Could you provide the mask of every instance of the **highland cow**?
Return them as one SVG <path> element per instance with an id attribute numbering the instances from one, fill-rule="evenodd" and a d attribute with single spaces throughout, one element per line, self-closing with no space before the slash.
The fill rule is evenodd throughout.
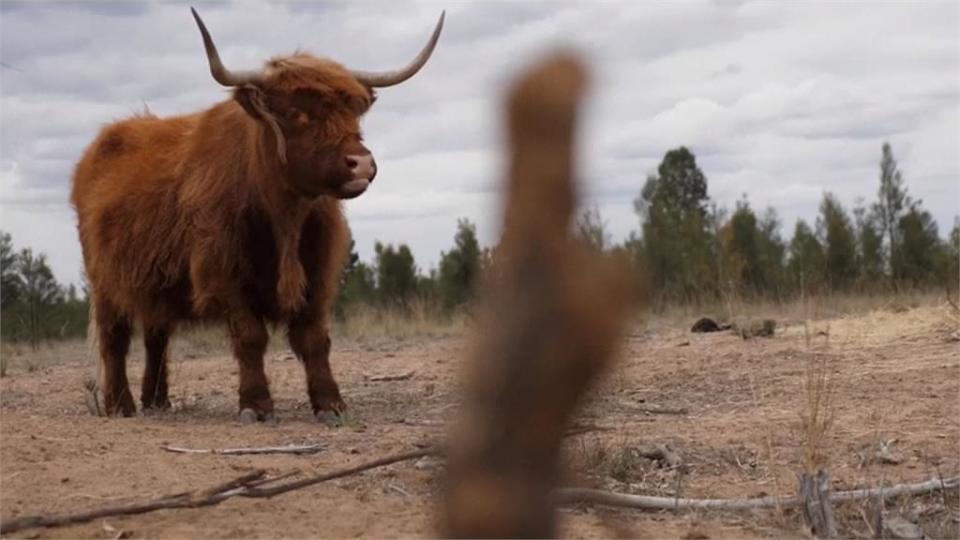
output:
<path id="1" fill-rule="evenodd" d="M 239 368 L 239 407 L 241 422 L 274 421 L 274 407 L 264 370 L 268 323 L 285 324 L 291 348 L 305 366 L 307 390 L 315 418 L 334 422 L 345 407 L 329 364 L 328 310 L 335 293 L 348 233 L 340 201 L 360 196 L 377 176 L 376 162 L 362 141 L 359 120 L 375 101 L 374 88 L 396 85 L 418 73 L 432 53 L 442 29 L 443 15 L 425 47 L 406 68 L 384 73 L 351 71 L 335 62 L 305 53 L 273 58 L 259 71 L 230 71 L 223 64 L 203 22 L 193 10 L 214 80 L 233 89 L 232 97 L 196 114 L 164 118 L 143 114 L 105 126 L 75 168 L 71 200 L 77 212 L 79 233 L 91 295 L 91 329 L 99 344 L 102 389 L 108 414 L 129 416 L 136 412 L 126 373 L 126 359 L 135 323 L 142 327 L 146 358 L 141 398 L 143 408 L 168 408 L 167 346 L 177 324 L 187 321 L 224 321 Z"/>

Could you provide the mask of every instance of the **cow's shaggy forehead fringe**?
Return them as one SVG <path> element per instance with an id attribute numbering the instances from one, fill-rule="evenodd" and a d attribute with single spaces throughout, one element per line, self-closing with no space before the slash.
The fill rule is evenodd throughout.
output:
<path id="1" fill-rule="evenodd" d="M 290 92 L 301 90 L 310 90 L 320 93 L 334 93 L 364 100 L 368 102 L 372 99 L 372 90 L 359 83 L 349 70 L 337 62 L 302 52 L 298 52 L 291 55 L 271 58 L 265 65 L 267 76 L 266 88 L 273 91 Z"/>

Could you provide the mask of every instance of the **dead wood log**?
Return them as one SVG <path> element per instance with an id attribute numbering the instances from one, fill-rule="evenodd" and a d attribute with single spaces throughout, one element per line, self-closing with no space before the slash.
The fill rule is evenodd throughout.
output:
<path id="1" fill-rule="evenodd" d="M 554 508 L 552 496 L 559 470 L 559 449 L 569 419 L 583 395 L 612 358 L 621 335 L 628 301 L 628 272 L 620 262 L 591 250 L 571 237 L 571 218 L 576 205 L 575 187 L 572 180 L 574 127 L 586 77 L 578 59 L 560 54 L 531 70 L 514 86 L 508 97 L 509 165 L 503 235 L 480 299 L 475 336 L 470 352 L 464 408 L 450 435 L 442 537 L 547 537 L 554 534 Z"/>
<path id="2" fill-rule="evenodd" d="M 561 504 L 585 503 L 646 510 L 748 510 L 778 507 L 796 507 L 802 504 L 803 500 L 796 496 L 782 497 L 771 496 L 758 498 L 734 499 L 702 499 L 678 498 L 638 495 L 619 493 L 587 488 L 565 488 L 557 491 L 557 501 Z M 955 489 L 960 485 L 960 476 L 947 479 L 936 478 L 924 482 L 829 493 L 831 502 L 838 502 L 871 498 L 881 494 L 885 497 L 891 497 L 922 494 L 940 490 Z"/>

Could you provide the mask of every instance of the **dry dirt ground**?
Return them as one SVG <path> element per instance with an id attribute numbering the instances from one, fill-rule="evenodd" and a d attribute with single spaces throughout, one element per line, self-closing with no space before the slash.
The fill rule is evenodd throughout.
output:
<path id="1" fill-rule="evenodd" d="M 825 359 L 832 381 L 834 422 L 824 447 L 836 490 L 958 475 L 960 440 L 960 345 L 956 342 L 957 318 L 948 308 L 929 306 L 906 310 L 883 310 L 832 320 L 781 324 L 773 338 L 745 340 L 729 333 L 691 334 L 680 327 L 649 323 L 632 328 L 620 360 L 576 421 L 595 430 L 569 438 L 567 483 L 634 493 L 720 498 L 794 493 L 802 455 L 800 413 L 805 407 L 804 378 L 810 359 Z M 0 503 L 3 520 L 28 514 L 70 512 L 208 487 L 261 467 L 272 474 L 298 470 L 307 475 L 338 469 L 443 439 L 443 423 L 456 412 L 458 376 L 468 343 L 463 335 L 334 341 L 333 366 L 351 410 L 346 426 L 331 428 L 311 422 L 300 364 L 279 345 L 271 353 L 267 366 L 280 425 L 241 426 L 236 420 L 236 368 L 224 353 L 197 355 L 178 345 L 171 366 L 172 411 L 124 419 L 94 417 L 84 404 L 83 381 L 91 372 L 90 356 L 81 345 L 18 355 L 8 350 L 9 372 L 0 382 Z M 434 458 L 394 465 L 263 500 L 234 498 L 212 508 L 161 511 L 59 528 L 21 531 L 13 537 L 115 537 L 121 530 L 129 537 L 406 537 L 435 535 L 437 499 L 442 463 Z M 658 513 L 572 506 L 561 511 L 561 534 L 566 536 L 684 538 L 807 537 L 796 511 Z M 919 522 L 929 536 L 958 536 L 957 492 L 886 501 L 887 513 Z M 286 445 L 319 442 L 326 450 L 313 456 L 238 456 L 173 454 L 160 449 L 162 445 L 201 448 Z M 858 502 L 837 509 L 842 536 L 865 537 L 870 533 Z M 664 444 L 683 461 L 673 468 L 639 456 L 639 450 Z M 138 345 L 130 366 L 132 388 L 138 388 L 143 356 Z M 887 446 L 895 464 L 876 459 L 881 444 L 896 440 Z M 410 374 L 404 380 L 374 381 L 371 377 Z"/>

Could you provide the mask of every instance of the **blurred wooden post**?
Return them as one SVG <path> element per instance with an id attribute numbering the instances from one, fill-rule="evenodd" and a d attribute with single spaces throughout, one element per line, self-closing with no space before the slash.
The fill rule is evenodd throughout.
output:
<path id="1" fill-rule="evenodd" d="M 503 234 L 492 274 L 484 284 L 475 336 L 468 362 L 464 410 L 450 435 L 442 535 L 450 537 L 549 537 L 555 533 L 553 492 L 559 471 L 559 456 L 564 430 L 579 401 L 616 352 L 629 299 L 627 266 L 589 249 L 570 235 L 571 221 L 577 202 L 572 178 L 574 133 L 578 107 L 587 82 L 584 69 L 576 58 L 561 53 L 525 73 L 508 95 L 509 167 Z"/>

